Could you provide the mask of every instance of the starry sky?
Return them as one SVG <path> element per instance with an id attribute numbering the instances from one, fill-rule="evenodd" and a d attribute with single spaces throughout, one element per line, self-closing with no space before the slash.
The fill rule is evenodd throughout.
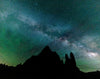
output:
<path id="1" fill-rule="evenodd" d="M 70 54 L 70 52 L 73 52 L 75 56 L 77 64 L 81 71 L 88 72 L 93 71 L 100 70 L 100 20 L 100 1 L 98 0 L 0 0 L 0 63 L 15 66 L 20 63 L 24 63 L 25 61 L 33 55 L 38 55 L 41 50 L 47 45 L 54 51 L 56 51 L 62 60 L 64 60 L 65 54 Z"/>

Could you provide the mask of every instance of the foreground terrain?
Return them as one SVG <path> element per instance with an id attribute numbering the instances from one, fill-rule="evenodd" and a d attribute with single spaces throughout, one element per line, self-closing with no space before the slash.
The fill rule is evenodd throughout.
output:
<path id="1" fill-rule="evenodd" d="M 48 46 L 46 46 L 41 52 L 38 56 L 33 56 L 29 59 L 23 64 L 20 64 L 15 67 L 11 66 L 3 65 L 5 64 L 0 64 L 0 75 L 1 79 L 5 78 L 6 79 L 13 79 L 24 78 L 28 78 L 28 79 L 32 78 L 32 79 L 36 77 L 39 78 L 47 78 L 45 79 L 51 78 L 49 79 L 54 78 L 59 78 L 63 79 L 61 78 L 72 79 L 99 79 L 100 77 L 100 73 L 99 71 L 95 72 L 91 72 L 87 73 L 81 72 L 77 66 L 76 67 L 76 63 L 73 53 L 70 53 L 70 57 L 68 57 L 67 53 L 65 56 L 66 61 L 65 59 L 65 63 L 64 64 L 62 60 L 60 60 L 60 59 L 56 52 L 52 52 Z"/>

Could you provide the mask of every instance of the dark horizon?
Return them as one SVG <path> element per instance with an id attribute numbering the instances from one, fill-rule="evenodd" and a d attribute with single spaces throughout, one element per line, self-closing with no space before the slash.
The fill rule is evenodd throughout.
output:
<path id="1" fill-rule="evenodd" d="M 61 78 L 64 79 L 62 78 L 66 79 L 64 78 L 71 79 L 96 79 L 100 78 L 100 73 L 99 71 L 93 72 L 85 73 L 81 71 L 80 70 L 76 65 L 75 57 L 74 56 L 72 52 L 70 54 L 70 59 L 66 53 L 65 58 L 65 64 L 63 64 L 63 62 L 57 54 L 56 52 L 52 52 L 48 46 L 46 46 L 40 53 L 38 56 L 33 56 L 27 60 L 24 64 L 20 64 L 15 67 L 8 66 L 1 64 L 0 65 L 0 78 L 4 79 L 7 78 L 13 79 L 13 78 L 17 79 L 15 78 L 34 78 L 36 77 L 41 78 L 39 77 L 44 78 L 48 77 L 51 78 Z"/>
<path id="2" fill-rule="evenodd" d="M 36 57 L 38 58 L 41 59 L 41 57 L 46 57 L 46 58 L 44 58 L 42 62 L 45 61 L 46 62 L 47 59 L 48 59 L 49 56 L 49 59 L 50 59 L 51 65 L 53 64 L 53 61 L 55 63 L 55 65 L 60 65 L 60 64 L 63 64 L 64 65 L 68 64 L 68 62 L 70 62 L 69 60 L 70 60 L 71 58 L 73 58 L 73 63 L 74 63 L 74 65 L 79 69 L 79 71 L 83 72 L 83 73 L 100 72 L 99 70 L 96 70 L 96 71 L 91 71 L 91 72 L 84 72 L 80 70 L 77 66 L 76 60 L 75 58 L 73 52 L 70 52 L 70 56 L 66 54 L 65 54 L 65 62 L 64 61 L 60 59 L 59 55 L 57 55 L 57 53 L 55 51 L 52 51 L 49 46 L 47 46 L 42 49 L 42 51 L 39 53 L 39 55 L 35 56 L 34 55 L 32 56 L 23 63 L 21 63 L 15 66 L 9 66 L 9 65 L 3 64 L 1 63 L 0 66 L 12 67 L 12 68 L 15 68 L 22 65 L 25 65 L 27 62 L 29 63 L 28 61 L 32 59 L 32 61 L 30 62 L 30 64 L 34 64 L 34 61 L 37 61 L 38 62 L 37 60 L 34 59 L 34 57 Z M 55 58 L 53 58 L 54 60 L 51 61 L 52 57 L 58 57 L 58 60 L 57 61 L 59 61 L 59 63 L 56 63 L 56 61 L 54 61 L 55 60 Z M 50 63 L 41 63 L 41 66 L 42 64 L 49 64 L 50 65 Z M 55 55 L 53 56 L 53 55 Z M 67 62 L 67 61 L 69 61 Z M 56 56 L 57 55 L 57 56 Z M 39 57 L 40 57 L 40 58 Z M 32 58 L 33 58 L 33 59 Z M 34 60 L 33 59 L 34 59 Z M 45 59 L 46 59 L 46 60 Z M 66 61 L 67 60 L 67 61 Z"/>

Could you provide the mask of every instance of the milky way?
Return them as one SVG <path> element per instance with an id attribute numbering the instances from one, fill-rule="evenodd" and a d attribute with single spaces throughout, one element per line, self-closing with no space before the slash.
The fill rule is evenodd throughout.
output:
<path id="1" fill-rule="evenodd" d="M 98 0 L 76 0 L 28 0 L 0 0 L 0 63 L 4 63 L 8 65 L 12 65 L 15 66 L 20 63 L 23 63 L 29 58 L 33 55 L 38 55 L 41 50 L 47 45 L 54 51 L 56 51 L 62 60 L 64 60 L 65 54 L 69 54 L 71 52 L 75 53 L 74 54 L 76 59 L 77 65 L 80 69 L 81 70 L 85 72 L 91 71 L 100 70 L 100 21 L 100 9 L 99 11 L 100 5 L 100 1 Z"/>

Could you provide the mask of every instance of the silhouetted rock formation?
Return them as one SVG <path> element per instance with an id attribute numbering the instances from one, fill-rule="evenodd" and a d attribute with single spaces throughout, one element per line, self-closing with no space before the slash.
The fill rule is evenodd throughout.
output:
<path id="1" fill-rule="evenodd" d="M 66 61 L 65 59 L 65 64 L 68 65 L 70 65 L 70 60 L 67 54 L 65 56 Z"/>
<path id="2" fill-rule="evenodd" d="M 20 78 L 20 76 L 23 77 L 29 77 L 27 78 L 31 77 L 34 78 L 34 76 L 41 76 L 41 78 L 44 78 L 46 76 L 53 78 L 54 78 L 55 75 L 57 79 L 58 78 L 64 79 L 63 78 L 65 77 L 67 79 L 99 79 L 96 77 L 99 77 L 100 79 L 100 72 L 86 73 L 81 72 L 77 67 L 76 64 L 75 58 L 72 52 L 70 53 L 70 57 L 68 57 L 67 53 L 65 56 L 65 65 L 62 60 L 61 61 L 57 53 L 56 52 L 52 52 L 48 46 L 46 46 L 41 52 L 38 56 L 33 56 L 29 59 L 22 65 L 23 64 L 20 64 L 15 67 L 5 65 L 1 64 L 0 67 L 0 75 L 1 77 L 5 77 L 6 75 L 7 79 L 10 75 L 10 77 L 13 76 L 12 79 L 14 79 L 16 77 Z"/>
<path id="3" fill-rule="evenodd" d="M 76 64 L 75 58 L 72 52 L 70 54 L 70 58 L 72 66 L 74 66 L 75 68 Z"/>
<path id="4" fill-rule="evenodd" d="M 44 73 L 47 72 L 49 71 L 49 72 L 52 71 L 54 71 L 51 73 L 55 73 L 54 72 L 59 70 L 55 65 L 59 64 L 63 64 L 61 60 L 60 62 L 60 59 L 56 52 L 52 52 L 48 46 L 44 48 L 41 53 L 37 56 L 33 56 L 24 63 L 23 66 L 24 70 L 23 68 L 24 72 L 28 72 L 41 73 L 47 74 L 48 73 Z M 43 72 L 41 71 L 45 71 Z"/>
<path id="5" fill-rule="evenodd" d="M 70 54 L 70 59 L 67 54 L 65 55 L 66 61 L 65 60 L 65 64 L 64 66 L 63 61 L 60 60 L 60 58 L 56 52 L 52 52 L 48 46 L 46 46 L 41 52 L 38 56 L 33 56 L 25 62 L 22 66 L 21 70 L 23 70 L 22 73 L 28 73 L 26 72 L 31 73 L 37 74 L 37 73 L 45 76 L 46 75 L 51 76 L 49 75 L 54 76 L 60 75 L 58 76 L 63 76 L 67 74 L 70 74 L 68 75 L 69 77 L 71 73 L 72 74 L 76 73 L 75 74 L 77 73 L 77 75 L 79 71 L 80 73 L 80 71 L 76 66 L 75 58 L 74 57 L 73 53 Z"/>
<path id="6" fill-rule="evenodd" d="M 48 46 L 46 46 L 38 56 L 40 57 L 38 58 L 42 58 L 41 59 L 40 63 L 42 64 L 52 64 L 50 65 L 57 64 L 61 64 L 60 58 L 59 57 L 56 52 L 52 52 Z M 42 62 L 43 63 L 41 63 L 41 62 Z"/>

